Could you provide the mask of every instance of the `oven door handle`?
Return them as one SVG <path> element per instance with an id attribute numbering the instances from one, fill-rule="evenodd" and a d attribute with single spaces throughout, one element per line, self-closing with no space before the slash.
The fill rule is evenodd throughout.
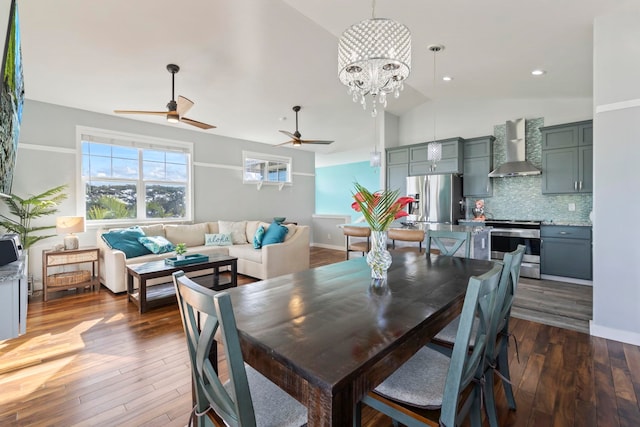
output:
<path id="1" fill-rule="evenodd" d="M 494 229 L 490 231 L 492 236 L 503 237 L 531 238 L 535 239 L 540 238 L 540 230 L 528 230 L 506 229 Z"/>

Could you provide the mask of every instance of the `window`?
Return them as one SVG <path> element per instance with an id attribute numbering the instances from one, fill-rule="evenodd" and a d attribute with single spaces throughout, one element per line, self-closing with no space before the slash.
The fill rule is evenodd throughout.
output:
<path id="1" fill-rule="evenodd" d="M 243 152 L 243 183 L 261 183 L 288 184 L 292 184 L 291 175 L 291 158 L 275 156 L 263 154 L 247 152 Z"/>
<path id="2" fill-rule="evenodd" d="M 190 202 L 191 186 L 191 144 L 177 143 L 169 145 L 167 142 L 154 140 L 150 143 L 146 138 L 128 135 L 126 140 L 120 135 L 101 134 L 94 130 L 91 134 L 80 132 L 81 157 L 81 172 L 85 214 L 88 221 L 128 222 L 162 219 L 189 220 L 191 216 Z"/>

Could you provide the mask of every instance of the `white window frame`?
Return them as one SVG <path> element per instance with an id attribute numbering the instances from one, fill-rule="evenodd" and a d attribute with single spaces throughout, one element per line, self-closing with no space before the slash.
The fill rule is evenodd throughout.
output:
<path id="1" fill-rule="evenodd" d="M 123 226 L 148 223 L 157 223 L 161 221 L 165 223 L 175 222 L 180 223 L 193 222 L 193 143 L 184 141 L 172 140 L 96 128 L 76 126 L 76 145 L 77 155 L 76 170 L 77 184 L 76 189 L 77 211 L 86 217 L 85 189 L 88 180 L 82 175 L 82 164 L 83 160 L 82 149 L 82 141 L 88 139 L 94 142 L 144 149 L 153 149 L 161 151 L 172 151 L 187 154 L 187 180 L 185 198 L 186 211 L 184 218 L 146 218 L 146 210 L 139 207 L 145 205 L 144 185 L 159 182 L 152 180 L 144 180 L 142 173 L 138 180 L 138 191 L 143 191 L 138 196 L 136 218 L 126 218 L 114 220 L 87 220 L 87 226 L 94 226 L 98 227 L 105 226 Z M 84 138 L 85 134 L 91 138 Z M 142 162 L 141 155 L 138 160 Z"/>
<path id="2" fill-rule="evenodd" d="M 285 186 L 289 186 L 293 185 L 293 172 L 292 157 L 278 156 L 269 154 L 246 151 L 243 150 L 242 155 L 242 168 L 243 184 L 256 184 L 259 190 L 264 185 L 273 185 L 278 186 L 280 190 Z M 286 180 L 282 181 L 278 180 L 274 181 L 270 180 L 268 176 L 264 176 L 260 179 L 256 179 L 247 175 L 247 160 L 257 160 L 268 164 L 271 163 L 282 163 L 286 165 Z"/>

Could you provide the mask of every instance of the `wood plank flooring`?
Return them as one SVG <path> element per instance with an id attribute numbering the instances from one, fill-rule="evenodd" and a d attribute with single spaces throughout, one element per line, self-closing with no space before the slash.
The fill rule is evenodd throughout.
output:
<path id="1" fill-rule="evenodd" d="M 99 293 L 55 293 L 47 303 L 35 299 L 29 304 L 28 333 L 12 340 L 0 341 L 0 426 L 183 426 L 187 424 L 191 406 L 190 369 L 178 309 L 172 306 L 161 307 L 140 315 L 124 295 L 114 295 L 103 288 Z M 519 343 L 519 362 L 513 344 L 510 348 L 512 378 L 518 407 L 515 413 L 507 410 L 501 387 L 498 391 L 500 424 L 506 426 L 640 426 L 640 347 L 594 337 L 575 331 L 521 319 L 513 319 L 512 330 Z M 312 248 L 311 265 L 316 266 L 343 260 L 344 252 Z M 391 420 L 366 407 L 363 415 L 365 427 L 392 426 Z M 240 275 L 240 285 L 254 280 Z M 220 369 L 225 373 L 224 359 Z"/>

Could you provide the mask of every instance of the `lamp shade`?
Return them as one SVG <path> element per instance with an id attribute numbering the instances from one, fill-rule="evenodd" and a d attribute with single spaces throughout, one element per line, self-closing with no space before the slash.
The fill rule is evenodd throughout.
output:
<path id="1" fill-rule="evenodd" d="M 85 224 L 84 217 L 68 216 L 63 216 L 56 219 L 56 230 L 57 234 L 65 234 L 83 232 L 85 231 Z"/>

